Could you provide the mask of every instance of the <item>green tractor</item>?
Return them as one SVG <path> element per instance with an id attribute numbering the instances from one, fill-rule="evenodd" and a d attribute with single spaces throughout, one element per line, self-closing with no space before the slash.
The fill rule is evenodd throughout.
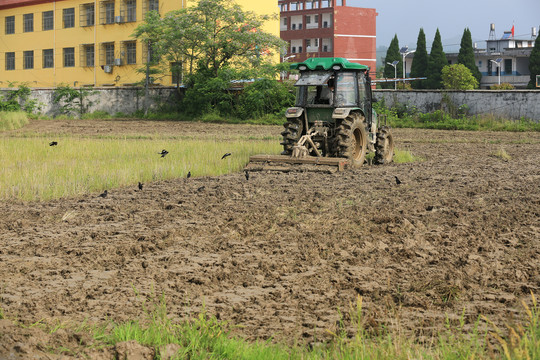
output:
<path id="1" fill-rule="evenodd" d="M 250 158 L 250 163 L 269 163 L 312 164 L 337 166 L 339 170 L 349 167 L 358 168 L 366 162 L 367 152 L 374 152 L 373 163 L 378 164 L 390 163 L 393 157 L 394 143 L 390 128 L 380 122 L 372 106 L 371 80 L 368 66 L 350 62 L 343 58 L 311 58 L 303 62 L 290 65 L 294 69 L 300 70 L 300 77 L 296 83 L 297 93 L 295 106 L 287 109 L 282 141 L 283 149 L 281 156 L 268 156 L 260 155 Z"/>

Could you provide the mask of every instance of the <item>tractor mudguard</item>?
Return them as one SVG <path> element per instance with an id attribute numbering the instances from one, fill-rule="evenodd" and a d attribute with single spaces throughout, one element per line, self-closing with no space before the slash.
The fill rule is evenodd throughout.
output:
<path id="1" fill-rule="evenodd" d="M 333 112 L 332 117 L 334 119 L 344 119 L 349 116 L 350 112 L 360 110 L 361 112 L 361 109 L 357 107 L 349 107 L 345 108 L 335 108 Z"/>
<path id="2" fill-rule="evenodd" d="M 302 115 L 304 111 L 304 108 L 300 107 L 290 107 L 292 108 L 288 108 L 285 114 L 286 118 L 294 118 L 298 117 Z"/>

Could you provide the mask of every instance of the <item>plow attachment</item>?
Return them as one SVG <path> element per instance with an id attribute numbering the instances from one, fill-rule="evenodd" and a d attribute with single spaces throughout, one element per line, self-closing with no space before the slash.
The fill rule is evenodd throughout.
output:
<path id="1" fill-rule="evenodd" d="M 298 157 L 283 155 L 255 155 L 250 157 L 250 160 L 248 164 L 244 169 L 248 171 L 279 171 L 283 172 L 298 171 L 308 171 L 332 173 L 345 170 L 348 166 L 349 161 L 345 158 L 336 158 L 324 157 L 306 156 Z"/>

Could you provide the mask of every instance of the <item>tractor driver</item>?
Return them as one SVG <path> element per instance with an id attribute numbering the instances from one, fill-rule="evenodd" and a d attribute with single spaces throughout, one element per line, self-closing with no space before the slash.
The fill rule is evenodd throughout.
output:
<path id="1" fill-rule="evenodd" d="M 334 89 L 335 85 L 335 81 L 333 77 L 331 77 L 327 82 L 326 86 L 323 86 L 320 93 L 319 100 L 321 100 L 317 103 L 324 104 L 328 104 L 332 105 L 333 103 Z"/>

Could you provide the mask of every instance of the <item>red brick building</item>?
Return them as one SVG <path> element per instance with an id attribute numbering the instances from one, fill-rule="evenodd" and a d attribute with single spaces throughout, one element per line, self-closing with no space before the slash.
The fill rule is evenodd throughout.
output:
<path id="1" fill-rule="evenodd" d="M 299 62 L 311 57 L 341 57 L 346 58 L 350 61 L 370 66 L 372 75 L 376 70 L 376 19 L 377 13 L 375 9 L 362 8 L 347 6 L 347 0 L 278 0 L 280 11 L 280 37 L 288 43 L 287 53 L 282 57 L 282 61 Z"/>

